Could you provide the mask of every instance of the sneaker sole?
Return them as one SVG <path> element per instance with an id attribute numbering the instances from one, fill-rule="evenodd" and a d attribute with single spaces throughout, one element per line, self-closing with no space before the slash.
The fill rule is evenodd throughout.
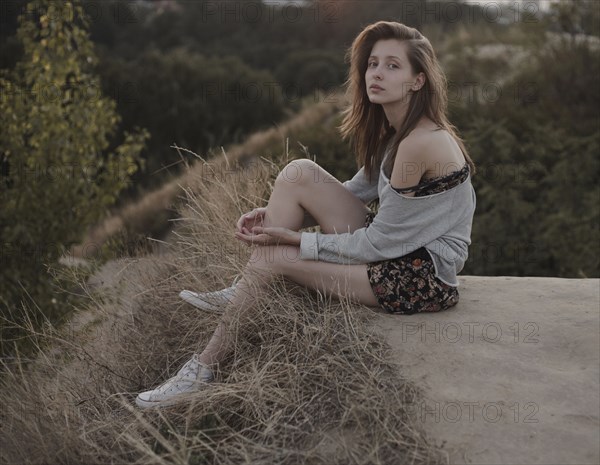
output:
<path id="1" fill-rule="evenodd" d="M 135 401 L 138 407 L 144 409 L 155 407 L 165 407 L 172 406 L 185 401 L 186 396 L 183 394 L 177 397 L 180 398 L 174 398 L 169 400 L 157 401 L 147 401 L 137 397 Z"/>
<path id="2" fill-rule="evenodd" d="M 209 382 L 201 382 L 201 386 L 195 391 L 191 392 L 182 393 L 173 397 L 172 398 L 160 401 L 151 401 L 145 400 L 138 396 L 136 397 L 135 402 L 137 406 L 143 409 L 155 407 L 166 407 L 178 404 L 189 400 L 189 396 L 205 388 L 207 384 L 211 384 L 215 381 L 213 380 Z"/>
<path id="3" fill-rule="evenodd" d="M 162 406 L 166 406 L 165 402 L 158 402 L 146 401 L 137 397 L 135 400 L 136 405 L 140 408 L 144 409 L 149 408 Z"/>
<path id="4" fill-rule="evenodd" d="M 179 297 L 186 302 L 195 307 L 211 313 L 216 313 L 223 314 L 225 309 L 221 308 L 229 302 L 224 299 L 218 304 L 214 304 L 205 300 L 201 299 L 196 293 L 192 293 L 192 291 L 187 291 L 185 290 L 180 292 Z"/>

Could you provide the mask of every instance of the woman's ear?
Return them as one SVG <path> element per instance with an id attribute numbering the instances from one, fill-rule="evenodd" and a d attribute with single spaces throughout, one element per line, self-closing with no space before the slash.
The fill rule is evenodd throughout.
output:
<path id="1" fill-rule="evenodd" d="M 425 74 L 421 71 L 416 77 L 415 83 L 412 87 L 412 91 L 417 91 L 421 89 L 425 83 Z"/>

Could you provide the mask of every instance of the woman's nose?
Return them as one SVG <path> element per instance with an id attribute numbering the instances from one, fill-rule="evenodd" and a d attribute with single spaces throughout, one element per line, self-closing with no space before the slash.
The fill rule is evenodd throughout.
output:
<path id="1" fill-rule="evenodd" d="M 373 77 L 376 79 L 381 79 L 381 71 L 379 67 L 380 66 L 375 66 L 377 67 L 373 68 Z"/>

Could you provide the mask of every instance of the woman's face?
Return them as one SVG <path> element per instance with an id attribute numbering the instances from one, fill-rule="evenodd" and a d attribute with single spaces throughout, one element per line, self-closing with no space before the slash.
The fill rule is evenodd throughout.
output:
<path id="1" fill-rule="evenodd" d="M 400 102 L 404 105 L 408 104 L 411 91 L 416 90 L 421 87 L 424 81 L 424 74 L 414 75 L 407 56 L 405 43 L 395 39 L 378 40 L 373 47 L 368 62 L 365 77 L 367 95 L 372 103 L 385 104 Z"/>

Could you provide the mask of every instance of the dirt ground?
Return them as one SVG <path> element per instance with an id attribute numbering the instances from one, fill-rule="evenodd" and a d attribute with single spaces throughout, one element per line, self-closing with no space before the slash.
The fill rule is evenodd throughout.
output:
<path id="1" fill-rule="evenodd" d="M 381 315 L 376 324 L 387 337 L 394 350 L 396 360 L 403 365 L 405 376 L 423 387 L 426 401 L 413 407 L 433 440 L 447 450 L 451 464 L 600 464 L 600 280 L 524 277 L 490 277 L 460 276 L 460 302 L 453 308 L 441 313 L 409 315 Z"/>

